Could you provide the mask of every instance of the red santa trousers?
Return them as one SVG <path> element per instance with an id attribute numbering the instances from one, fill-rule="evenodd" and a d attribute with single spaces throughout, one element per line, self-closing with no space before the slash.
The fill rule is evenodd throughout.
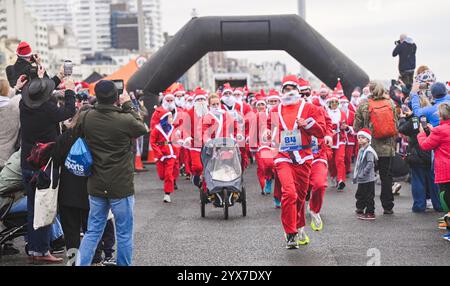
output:
<path id="1" fill-rule="evenodd" d="M 274 162 L 272 152 L 269 150 L 262 149 L 256 153 L 257 173 L 258 179 L 262 190 L 264 190 L 266 182 L 266 180 L 270 180 L 273 179 L 274 175 Z"/>
<path id="2" fill-rule="evenodd" d="M 176 178 L 174 175 L 175 173 L 176 159 L 170 158 L 172 159 L 167 159 L 163 161 L 164 162 L 158 161 L 156 164 L 157 172 L 160 179 L 160 180 L 164 181 L 164 192 L 167 193 L 173 193 L 174 191 L 174 185 Z"/>
<path id="3" fill-rule="evenodd" d="M 191 174 L 194 176 L 201 176 L 203 171 L 203 166 L 201 160 L 201 152 L 200 152 L 192 150 L 190 152 L 191 170 Z"/>
<path id="4" fill-rule="evenodd" d="M 276 165 L 277 172 L 282 188 L 282 199 L 281 218 L 285 233 L 290 234 L 298 233 L 298 229 L 304 227 L 306 223 L 305 218 L 305 204 L 309 183 L 309 179 L 311 171 L 311 163 L 307 162 L 301 165 L 294 164 L 287 162 L 283 162 Z"/>
<path id="5" fill-rule="evenodd" d="M 326 163 L 322 161 L 317 161 L 312 164 L 311 170 L 310 183 L 311 196 L 310 199 L 310 210 L 315 213 L 320 213 L 323 205 L 325 193 L 328 186 L 327 181 L 328 171 L 328 167 Z"/>
<path id="6" fill-rule="evenodd" d="M 332 149 L 333 153 L 333 154 L 332 158 L 330 163 L 329 161 L 329 168 L 330 176 L 333 178 L 337 178 L 338 183 L 339 182 L 341 181 L 345 182 L 346 180 L 345 156 L 345 145 L 340 145 L 338 149 Z"/>

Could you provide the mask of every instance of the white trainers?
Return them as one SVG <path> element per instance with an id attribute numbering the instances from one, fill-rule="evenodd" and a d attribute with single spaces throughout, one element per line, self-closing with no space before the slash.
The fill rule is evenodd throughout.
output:
<path id="1" fill-rule="evenodd" d="M 317 214 L 313 212 L 311 212 L 311 219 L 312 217 L 311 224 L 311 228 L 315 231 L 319 231 L 323 230 L 323 222 L 320 215 L 321 214 Z"/>
<path id="2" fill-rule="evenodd" d="M 310 239 L 307 235 L 304 229 L 305 228 L 300 228 L 298 234 L 298 239 L 297 241 L 298 245 L 306 245 L 310 243 Z"/>
<path id="3" fill-rule="evenodd" d="M 399 183 L 394 183 L 393 188 L 392 186 L 392 191 L 395 196 L 396 194 L 396 196 L 400 194 L 400 189 L 401 191 L 402 185 Z"/>
<path id="4" fill-rule="evenodd" d="M 170 195 L 165 195 L 164 198 L 164 203 L 171 203 L 171 199 Z"/>
<path id="5" fill-rule="evenodd" d="M 433 205 L 431 199 L 428 199 L 426 202 L 426 209 L 433 209 Z"/>

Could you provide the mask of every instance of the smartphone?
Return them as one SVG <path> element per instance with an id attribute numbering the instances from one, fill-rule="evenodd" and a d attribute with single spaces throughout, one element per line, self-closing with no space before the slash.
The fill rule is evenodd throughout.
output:
<path id="1" fill-rule="evenodd" d="M 420 122 L 423 129 L 427 129 L 428 127 L 427 125 L 428 121 L 427 123 L 427 118 L 425 116 L 421 116 L 423 117 L 420 117 Z"/>
<path id="2" fill-rule="evenodd" d="M 68 60 L 65 60 L 64 63 L 64 76 L 72 76 L 73 72 L 73 65 L 72 61 Z"/>
<path id="3" fill-rule="evenodd" d="M 402 109 L 403 113 L 408 113 L 410 110 L 408 106 L 406 105 L 402 105 Z"/>
<path id="4" fill-rule="evenodd" d="M 391 81 L 391 86 L 396 86 L 398 83 L 398 81 L 394 79 L 392 80 Z"/>
<path id="5" fill-rule="evenodd" d="M 118 94 L 121 95 L 122 95 L 124 91 L 125 85 L 123 80 L 113 80 L 114 83 L 118 91 Z"/>

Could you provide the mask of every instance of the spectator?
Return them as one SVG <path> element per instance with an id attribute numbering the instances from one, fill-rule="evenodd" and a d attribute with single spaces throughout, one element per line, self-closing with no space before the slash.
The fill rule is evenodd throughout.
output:
<path id="1" fill-rule="evenodd" d="M 433 206 L 436 211 L 442 211 L 439 200 L 439 188 L 434 182 L 434 175 L 432 171 L 431 160 L 431 152 L 421 150 L 416 136 L 419 134 L 419 118 L 413 115 L 412 110 L 407 110 L 401 113 L 399 121 L 399 132 L 408 137 L 408 143 L 406 160 L 411 170 L 411 188 L 413 199 L 413 204 L 412 211 L 418 213 L 425 212 L 427 207 L 427 193 L 429 193 Z M 431 105 L 427 98 L 423 94 L 420 98 L 421 109 Z"/>
<path id="2" fill-rule="evenodd" d="M 403 82 L 407 85 L 412 85 L 414 76 L 414 72 L 416 67 L 416 57 L 417 47 L 412 38 L 411 38 L 404 34 L 400 35 L 400 40 L 395 42 L 396 46 L 393 52 L 393 57 L 399 56 L 399 67 L 400 77 Z"/>
<path id="3" fill-rule="evenodd" d="M 9 66 L 6 68 L 6 72 L 8 80 L 10 87 L 15 87 L 18 80 L 22 75 L 26 75 L 28 80 L 30 80 L 36 77 L 40 66 L 41 66 L 41 60 L 38 54 L 33 54 L 30 45 L 26 42 L 21 42 L 18 47 L 16 53 L 18 57 L 14 65 Z M 59 85 L 64 76 L 62 65 L 59 74 L 52 79 L 55 83 L 55 87 Z M 45 73 L 45 77 L 49 76 Z"/>
<path id="4" fill-rule="evenodd" d="M 133 138 L 137 138 L 147 133 L 148 129 L 137 112 L 133 107 L 130 96 L 126 93 L 120 97 L 121 108 L 115 105 L 118 100 L 118 92 L 114 83 L 110 81 L 100 81 L 95 88 L 98 104 L 94 110 L 86 115 L 84 128 L 81 128 L 91 151 L 94 161 L 92 168 L 92 175 L 88 180 L 88 189 L 90 208 L 87 232 L 82 240 L 76 265 L 87 266 L 91 265 L 95 250 L 101 238 L 107 222 L 108 213 L 111 208 L 115 218 L 118 245 L 117 262 L 118 266 L 128 266 L 132 264 L 133 246 L 133 229 L 134 187 L 133 183 L 134 175 L 134 167 L 132 163 L 132 155 L 131 142 Z"/>
<path id="5" fill-rule="evenodd" d="M 420 133 L 417 139 L 422 150 L 435 152 L 434 164 L 435 170 L 435 183 L 439 185 L 441 191 L 440 195 L 442 207 L 444 211 L 449 212 L 450 200 L 450 172 L 447 170 L 450 165 L 450 103 L 446 102 L 439 105 L 438 109 L 440 120 L 440 126 L 434 127 L 430 124 L 428 124 L 428 128 L 431 132 L 428 138 L 423 127 L 420 127 Z M 450 242 L 450 232 L 442 237 Z"/>
<path id="6" fill-rule="evenodd" d="M 21 99 L 19 92 L 26 83 L 26 79 L 22 78 L 22 80 L 18 81 L 14 89 L 10 88 L 7 80 L 1 79 L 0 82 L 0 122 L 3 122 L 0 132 L 0 170 L 3 168 L 6 162 L 14 152 L 18 150 L 19 146 L 20 115 L 19 108 L 19 103 Z"/>
<path id="7" fill-rule="evenodd" d="M 63 260 L 54 257 L 49 253 L 50 227 L 44 227 L 37 230 L 33 229 L 34 211 L 34 204 L 36 183 L 31 182 L 35 172 L 31 166 L 27 163 L 27 159 L 31 152 L 32 147 L 37 143 L 44 143 L 55 142 L 59 133 L 59 123 L 71 118 L 75 113 L 75 95 L 74 91 L 75 86 L 72 80 L 66 80 L 65 107 L 58 107 L 55 102 L 51 97 L 51 95 L 55 87 L 55 82 L 49 79 L 44 77 L 45 71 L 42 67 L 39 70 L 39 77 L 32 80 L 23 88 L 22 99 L 19 105 L 20 111 L 21 137 L 21 163 L 23 180 L 28 199 L 27 203 L 28 215 L 28 240 L 31 257 L 33 262 L 38 263 L 59 263 Z"/>
<path id="8" fill-rule="evenodd" d="M 384 214 L 389 215 L 393 214 L 394 202 L 394 197 L 392 191 L 392 184 L 393 180 L 391 172 L 391 166 L 395 151 L 397 135 L 393 135 L 388 137 L 378 138 L 377 134 L 384 131 L 380 129 L 387 129 L 386 127 L 390 127 L 389 129 L 396 129 L 398 125 L 398 120 L 394 105 L 392 101 L 388 99 L 389 96 L 380 82 L 371 82 L 369 86 L 370 92 L 369 100 L 362 102 L 358 109 L 355 118 L 354 127 L 355 133 L 364 128 L 369 129 L 373 135 L 372 146 L 376 152 L 379 158 L 378 168 L 382 185 L 380 198 L 384 209 Z M 371 106 L 376 105 L 383 105 L 382 111 L 383 110 L 388 113 L 379 114 L 375 117 L 374 111 L 370 112 Z M 374 126 L 374 118 L 391 118 L 393 117 L 393 122 L 384 121 L 381 126 Z"/>
<path id="9" fill-rule="evenodd" d="M 450 95 L 447 94 L 447 90 L 445 84 L 438 82 L 431 86 L 431 93 L 434 99 L 434 105 L 432 106 L 420 107 L 420 99 L 418 93 L 420 89 L 420 85 L 417 81 L 413 86 L 411 93 L 411 100 L 412 110 L 415 116 L 420 117 L 425 116 L 430 124 L 434 127 L 438 126 L 440 119 L 438 113 L 438 109 L 439 105 L 446 102 L 450 102 Z"/>

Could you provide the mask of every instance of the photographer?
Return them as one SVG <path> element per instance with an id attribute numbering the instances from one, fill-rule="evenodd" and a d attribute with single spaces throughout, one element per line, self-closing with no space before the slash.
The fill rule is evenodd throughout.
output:
<path id="1" fill-rule="evenodd" d="M 20 112 L 21 136 L 21 164 L 24 186 L 27 193 L 28 225 L 28 240 L 31 259 L 33 263 L 62 263 L 62 259 L 56 258 L 49 253 L 50 227 L 44 227 L 37 230 L 33 229 L 34 211 L 34 203 L 36 187 L 36 182 L 31 181 L 36 172 L 27 162 L 27 159 L 30 155 L 32 147 L 37 143 L 44 143 L 55 142 L 60 132 L 59 123 L 73 117 L 75 113 L 75 95 L 74 90 L 75 86 L 73 80 L 66 80 L 65 103 L 64 107 L 58 107 L 52 96 L 55 86 L 55 82 L 45 77 L 45 69 L 40 65 L 37 78 L 33 79 L 25 85 L 22 91 L 22 100 L 19 105 Z"/>
<path id="2" fill-rule="evenodd" d="M 433 206 L 436 211 L 441 211 L 438 186 L 434 182 L 434 174 L 431 167 L 431 152 L 421 150 L 417 138 L 420 127 L 420 119 L 413 115 L 412 111 L 408 107 L 406 102 L 402 107 L 399 122 L 399 132 L 408 137 L 408 143 L 406 161 L 411 170 L 411 188 L 413 199 L 412 211 L 416 213 L 423 213 L 426 211 L 427 203 L 427 193 L 430 196 Z M 420 103 L 422 108 L 426 107 L 431 105 L 425 96 L 420 96 Z"/>
<path id="3" fill-rule="evenodd" d="M 102 236 L 107 220 L 108 213 L 111 208 L 114 215 L 117 235 L 117 265 L 122 266 L 132 265 L 133 247 L 133 228 L 134 192 L 132 155 L 131 142 L 133 138 L 137 138 L 147 133 L 148 129 L 137 112 L 134 108 L 130 97 L 126 92 L 119 97 L 118 90 L 113 81 L 102 81 L 97 83 L 95 90 L 98 102 L 94 110 L 84 116 L 82 115 L 84 123 L 83 131 L 88 145 L 93 157 L 92 176 L 88 178 L 88 185 L 87 190 L 89 195 L 90 209 L 88 223 L 88 229 L 81 243 L 78 259 L 76 265 L 87 266 L 91 265 L 95 250 Z"/>
<path id="4" fill-rule="evenodd" d="M 447 90 L 445 84 L 441 83 L 436 83 L 431 86 L 431 94 L 434 100 L 434 105 L 421 108 L 419 95 L 418 95 L 420 88 L 421 83 L 415 82 L 411 91 L 411 102 L 412 110 L 415 116 L 420 117 L 425 116 L 430 123 L 434 127 L 438 126 L 440 121 L 438 113 L 438 106 L 445 102 L 450 102 L 450 95 L 447 94 Z"/>
<path id="5" fill-rule="evenodd" d="M 14 65 L 9 66 L 6 68 L 6 72 L 9 83 L 11 87 L 15 87 L 18 80 L 22 75 L 25 75 L 28 81 L 38 77 L 37 75 L 41 65 L 41 60 L 38 54 L 33 54 L 31 48 L 27 42 L 21 42 L 17 48 L 16 53 L 18 57 Z M 61 69 L 58 75 L 52 78 L 52 79 L 57 87 L 60 84 L 64 76 L 63 70 Z M 48 78 L 47 72 L 44 77 Z"/>
<path id="6" fill-rule="evenodd" d="M 400 35 L 400 40 L 395 42 L 396 46 L 393 52 L 393 57 L 399 56 L 399 69 L 401 80 L 407 85 L 411 86 L 413 83 L 414 72 L 416 67 L 416 58 L 417 46 L 411 38 L 404 34 Z"/>

